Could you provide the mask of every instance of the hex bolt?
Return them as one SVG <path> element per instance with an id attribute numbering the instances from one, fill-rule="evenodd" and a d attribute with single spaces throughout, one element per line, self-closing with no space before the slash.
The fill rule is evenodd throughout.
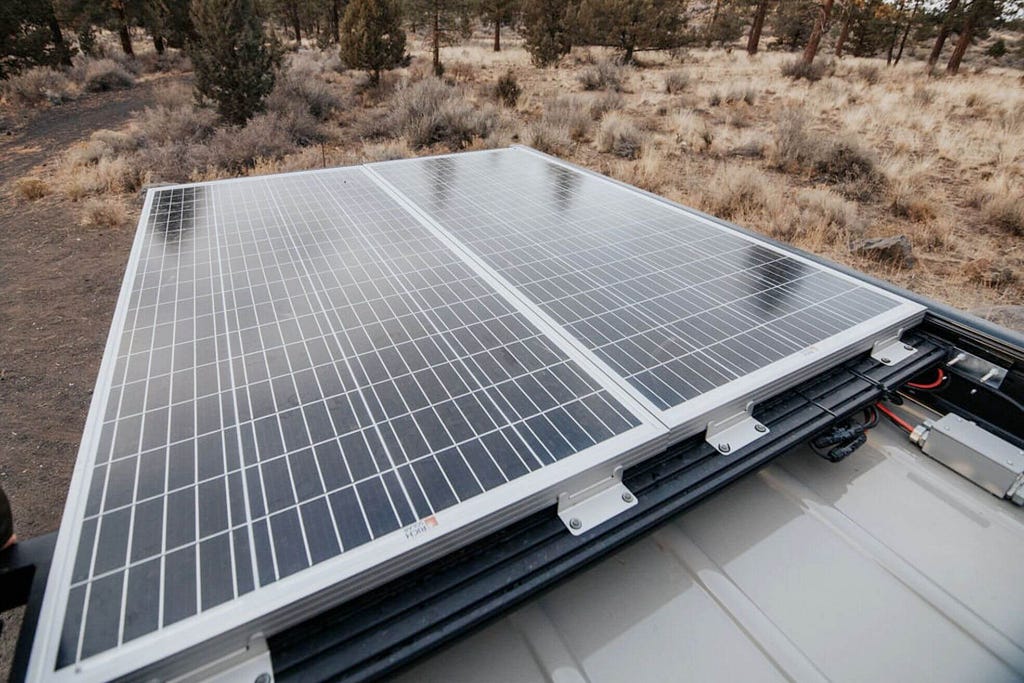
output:
<path id="1" fill-rule="evenodd" d="M 888 365 L 892 362 L 889 358 L 883 357 L 879 359 L 881 363 Z"/>
<path id="2" fill-rule="evenodd" d="M 260 673 L 255 679 L 254 683 L 271 683 L 272 677 L 267 673 Z"/>
<path id="3" fill-rule="evenodd" d="M 908 351 L 912 351 L 916 350 L 910 345 L 905 344 L 904 346 L 904 350 Z"/>
<path id="4" fill-rule="evenodd" d="M 627 491 L 622 494 L 621 499 L 626 503 L 631 503 L 634 501 L 634 497 L 631 493 Z"/>
<path id="5" fill-rule="evenodd" d="M 756 429 L 754 430 L 760 433 L 764 433 L 767 432 L 767 427 L 762 424 L 756 424 L 754 428 Z"/>
<path id="6" fill-rule="evenodd" d="M 722 454 L 730 452 L 731 448 L 728 443 L 721 443 L 716 447 Z"/>
<path id="7" fill-rule="evenodd" d="M 573 517 L 569 521 L 569 525 L 571 529 L 576 530 L 581 529 L 583 525 L 581 519 Z"/>

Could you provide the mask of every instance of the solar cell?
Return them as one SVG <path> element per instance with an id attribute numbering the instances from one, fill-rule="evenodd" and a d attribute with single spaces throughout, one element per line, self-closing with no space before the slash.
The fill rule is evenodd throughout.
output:
<path id="1" fill-rule="evenodd" d="M 436 523 L 438 514 L 569 457 L 609 447 L 613 455 L 649 441 L 655 432 L 457 255 L 357 168 L 157 190 L 152 197 L 141 234 L 117 345 L 94 441 L 82 447 L 88 491 L 83 506 L 56 660 L 62 669 L 180 624 L 193 630 L 198 614 L 226 629 L 233 623 L 214 609 L 252 594 L 254 605 L 270 585 L 426 520 Z M 341 564 L 331 580 L 346 578 Z M 291 583 L 292 597 L 305 589 Z"/>
<path id="2" fill-rule="evenodd" d="M 761 383 L 777 391 L 786 371 L 808 365 L 816 354 L 820 356 L 920 313 L 920 307 L 857 280 L 798 257 L 690 212 L 526 149 L 515 149 L 379 163 L 369 167 L 480 260 L 496 277 L 518 291 L 526 304 L 539 308 L 575 342 L 629 384 L 648 405 L 676 425 L 724 397 L 748 394 Z"/>

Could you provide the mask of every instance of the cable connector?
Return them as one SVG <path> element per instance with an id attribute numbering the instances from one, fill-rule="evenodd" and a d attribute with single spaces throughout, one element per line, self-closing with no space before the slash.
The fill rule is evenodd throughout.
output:
<path id="1" fill-rule="evenodd" d="M 814 439 L 812 443 L 817 448 L 822 449 L 848 442 L 858 438 L 864 434 L 864 426 L 860 424 L 855 424 L 844 426 L 834 426 L 831 431 Z"/>

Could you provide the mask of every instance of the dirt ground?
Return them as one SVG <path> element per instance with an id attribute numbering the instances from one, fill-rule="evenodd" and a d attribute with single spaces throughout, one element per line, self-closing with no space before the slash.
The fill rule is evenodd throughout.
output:
<path id="1" fill-rule="evenodd" d="M 156 79 L 128 91 L 95 94 L 14 122 L 11 130 L 0 133 L 0 375 L 0 482 L 11 500 L 18 535 L 26 539 L 58 528 L 82 430 L 132 238 L 131 231 L 81 231 L 71 202 L 56 195 L 31 203 L 16 200 L 8 189 L 9 182 L 36 167 L 53 163 L 53 155 L 100 128 L 115 127 L 152 101 L 153 91 L 164 82 Z M 20 612 L 4 615 L 4 629 L 0 641 L 0 681 L 7 678 L 21 617 Z"/>

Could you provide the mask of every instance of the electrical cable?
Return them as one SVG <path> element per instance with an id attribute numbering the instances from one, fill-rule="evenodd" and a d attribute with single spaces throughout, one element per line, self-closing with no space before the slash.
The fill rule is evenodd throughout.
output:
<path id="1" fill-rule="evenodd" d="M 925 384 L 921 384 L 909 382 L 905 385 L 914 389 L 927 391 L 939 388 L 945 380 L 947 376 L 941 368 L 937 368 L 937 379 L 930 383 Z"/>
<path id="2" fill-rule="evenodd" d="M 913 426 L 888 409 L 880 403 L 877 403 L 875 408 L 904 430 L 909 433 L 913 432 Z"/>

